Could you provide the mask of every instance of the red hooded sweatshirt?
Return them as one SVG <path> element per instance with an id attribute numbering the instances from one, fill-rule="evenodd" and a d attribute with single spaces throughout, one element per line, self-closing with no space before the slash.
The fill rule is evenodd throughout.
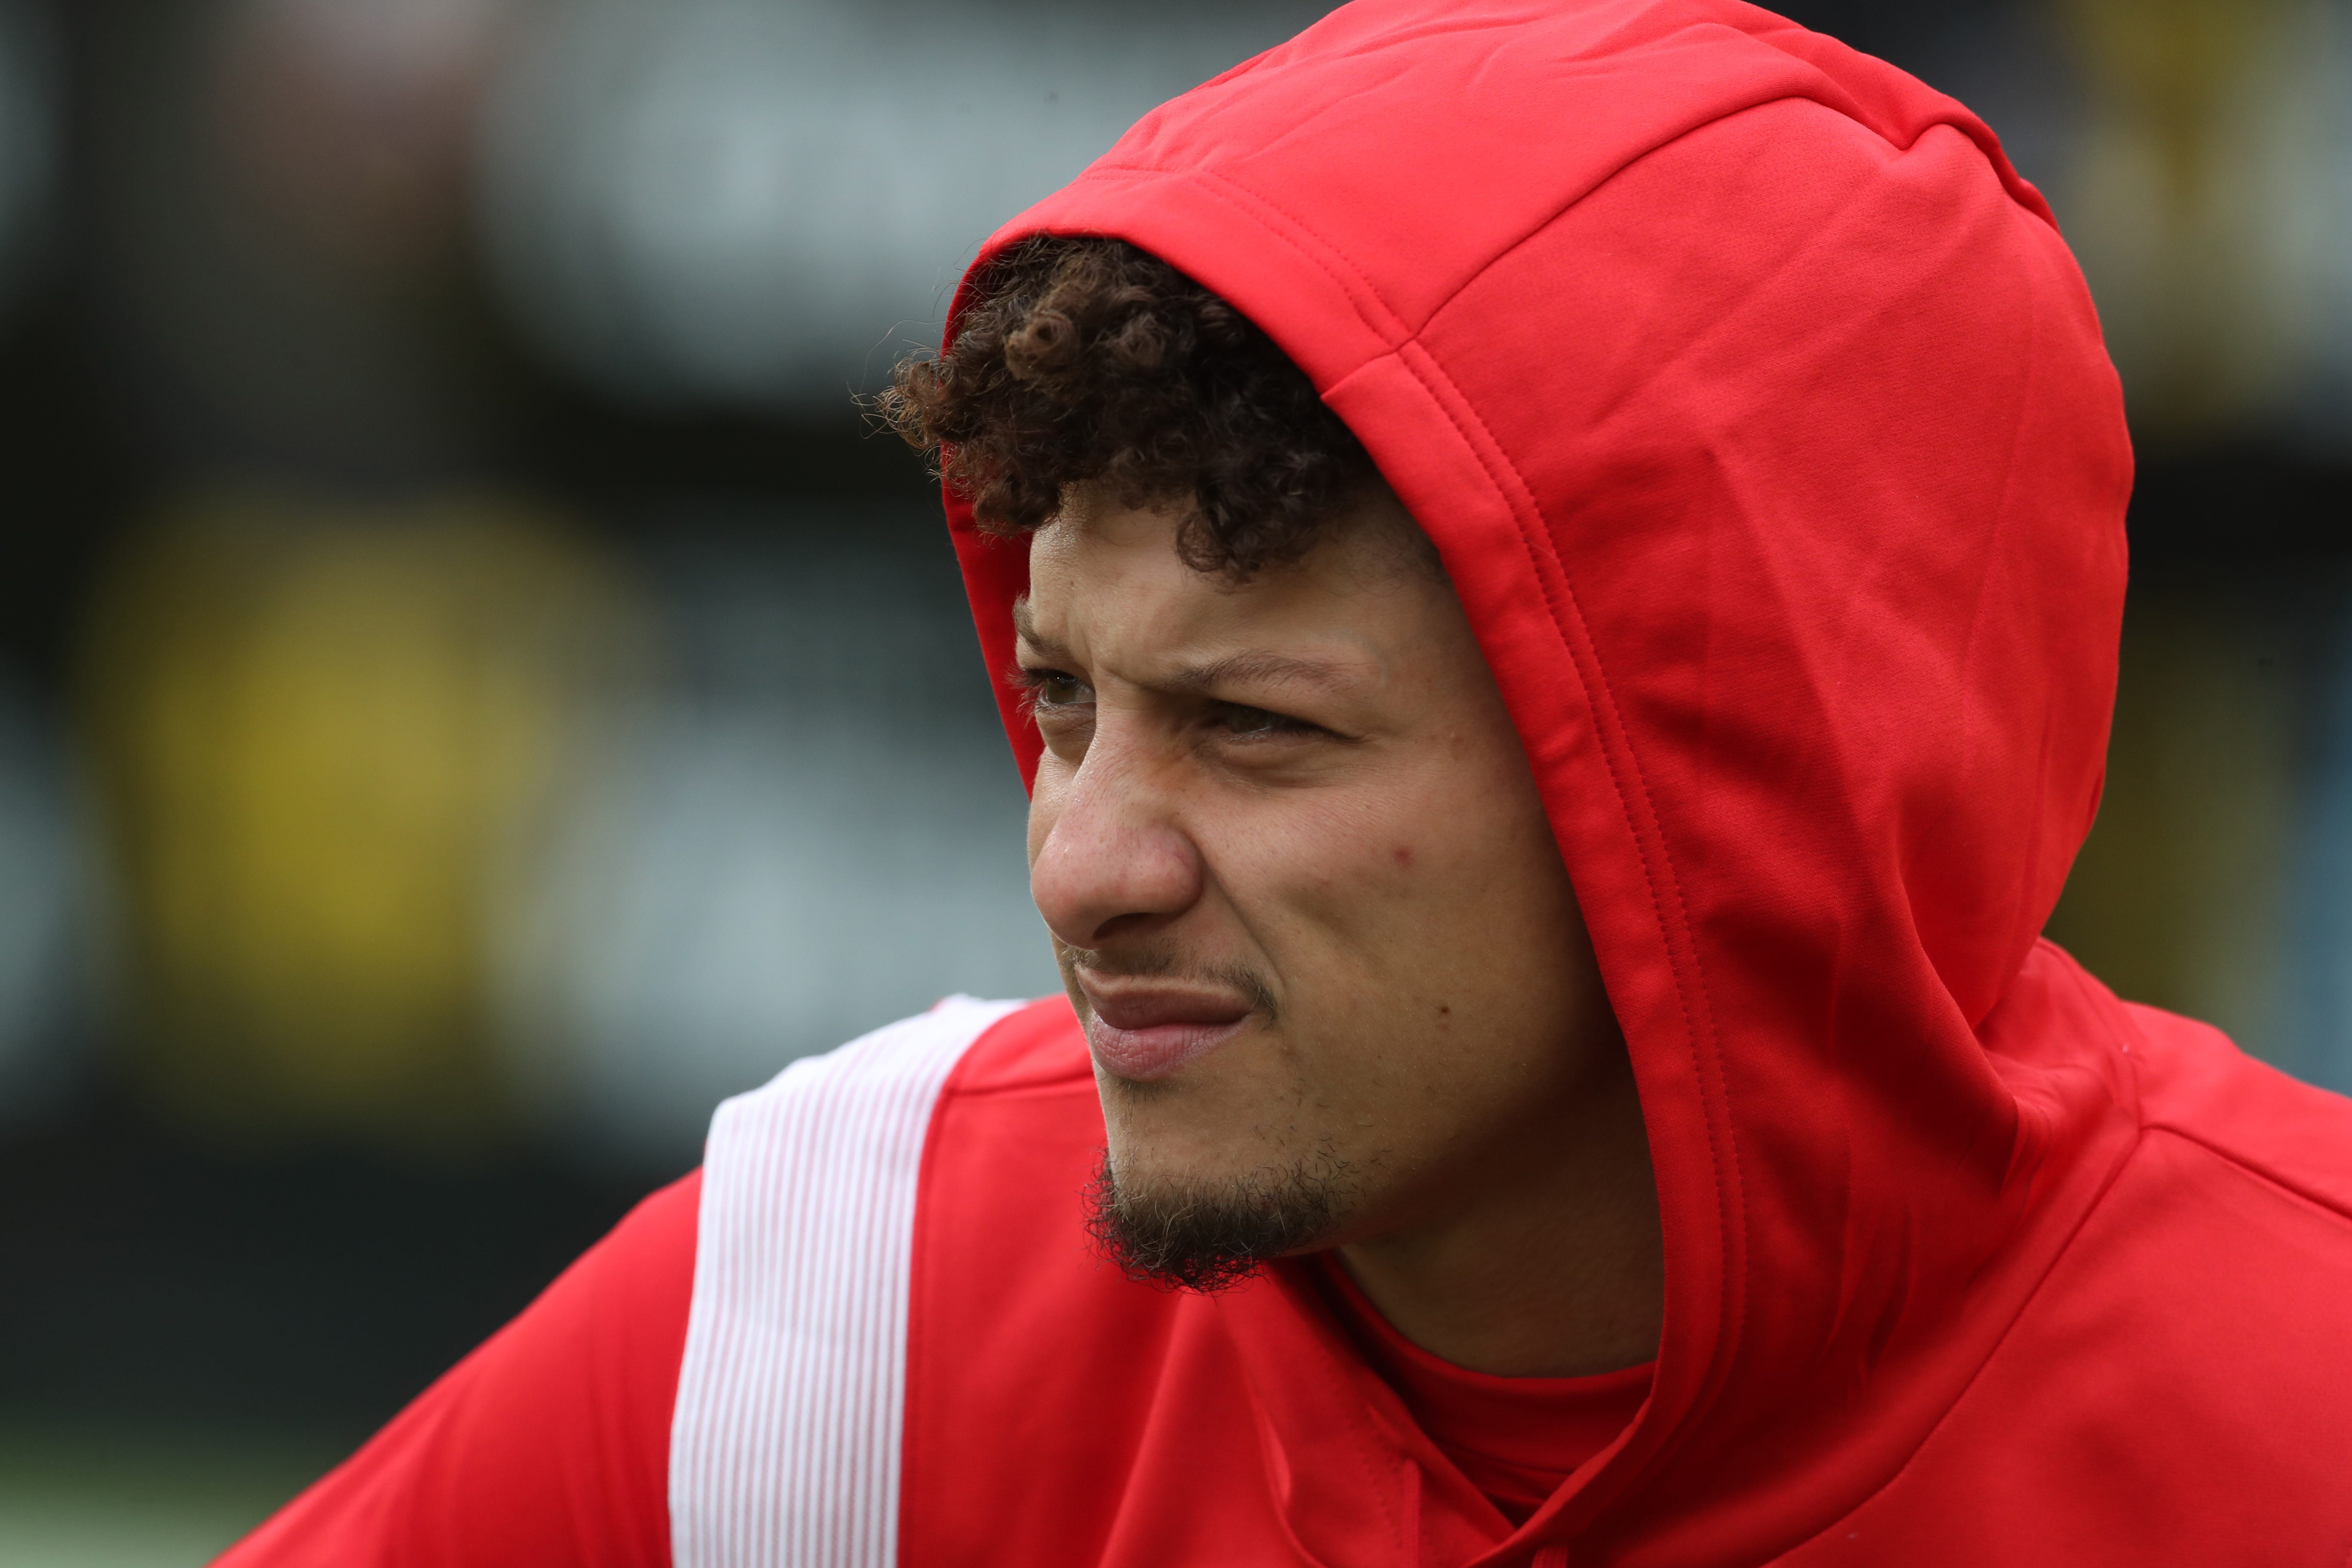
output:
<path id="1" fill-rule="evenodd" d="M 1068 187 L 1004 228 L 982 258 L 1033 232 L 1116 235 L 1165 258 L 1263 325 L 1351 426 L 1443 554 L 1525 742 L 1632 1053 L 1657 1175 L 1666 1257 L 1664 1339 L 1645 1404 L 1516 1527 L 1430 1440 L 1306 1268 L 1286 1265 L 1213 1299 L 1134 1286 L 1090 1254 L 1076 1198 L 1103 1138 L 1083 1037 L 1059 1000 L 1013 1012 L 959 1002 L 807 1065 L 720 1112 L 701 1183 L 664 1194 L 362 1455 L 226 1562 L 234 1563 L 997 1564 L 1032 1568 L 2125 1564 L 2346 1567 L 2352 1560 L 2352 1105 L 2254 1065 L 2210 1028 L 2118 1001 L 2039 934 L 2096 807 L 2116 670 L 2131 459 L 2091 300 L 2044 205 L 1973 115 L 1887 66 L 1732 0 L 1363 0 L 1152 114 Z M 985 650 L 1004 669 L 1026 556 L 950 508 Z M 1038 746 L 1007 689 L 1003 712 L 1024 771 Z"/>

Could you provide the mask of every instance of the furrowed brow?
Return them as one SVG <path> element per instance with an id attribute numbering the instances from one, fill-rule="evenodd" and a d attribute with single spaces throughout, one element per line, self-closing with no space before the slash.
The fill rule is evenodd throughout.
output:
<path id="1" fill-rule="evenodd" d="M 1177 670 L 1159 684 L 1173 692 L 1201 694 L 1237 685 L 1256 686 L 1297 685 L 1329 689 L 1349 684 L 1353 671 L 1340 664 L 1263 651 L 1247 651 Z"/>

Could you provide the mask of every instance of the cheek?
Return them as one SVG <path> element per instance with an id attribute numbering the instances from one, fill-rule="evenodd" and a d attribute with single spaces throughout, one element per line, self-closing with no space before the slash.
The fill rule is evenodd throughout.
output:
<path id="1" fill-rule="evenodd" d="M 1454 903 L 1481 900 L 1496 891 L 1495 880 L 1524 865 L 1530 839 L 1523 817 L 1529 814 L 1508 787 L 1509 781 L 1488 778 L 1482 771 L 1433 767 L 1359 801 L 1330 821 L 1319 845 L 1330 885 L 1344 899 L 1375 895 L 1383 904 Z"/>
<path id="2" fill-rule="evenodd" d="M 1274 797 L 1248 812 L 1222 812 L 1213 828 L 1223 844 L 1216 870 L 1230 900 L 1275 963 L 1286 990 L 1339 1025 L 1333 1011 L 1352 1015 L 1368 993 L 1423 989 L 1418 960 L 1473 893 L 1477 875 L 1454 863 L 1448 831 L 1430 819 L 1422 791 L 1391 787 L 1318 797 Z M 1341 1026 L 1354 1029 L 1369 1020 L 1360 1017 Z"/>
<path id="3" fill-rule="evenodd" d="M 1316 812 L 1265 837 L 1256 853 L 1236 857 L 1236 903 L 1287 912 L 1288 957 L 1302 969 L 1285 977 L 1303 985 L 1321 974 L 1421 1023 L 1476 1018 L 1502 994 L 1521 990 L 1529 966 L 1549 966 L 1578 921 L 1572 894 L 1532 783 L 1504 769 L 1462 766 L 1450 763 Z"/>
<path id="4" fill-rule="evenodd" d="M 1213 830 L 1223 842 L 1223 879 L 1237 906 L 1259 919 L 1325 928 L 1355 926 L 1411 893 L 1423 856 L 1411 824 L 1391 819 L 1385 801 L 1329 798 L 1276 797 L 1254 811 L 1220 813 Z"/>

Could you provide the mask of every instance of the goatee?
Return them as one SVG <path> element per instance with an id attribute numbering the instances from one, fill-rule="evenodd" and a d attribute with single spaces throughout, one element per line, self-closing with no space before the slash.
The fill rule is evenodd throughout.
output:
<path id="1" fill-rule="evenodd" d="M 1121 1183 L 1107 1150 L 1087 1193 L 1090 1233 L 1107 1257 L 1132 1279 L 1165 1289 L 1213 1293 L 1239 1284 L 1275 1258 L 1317 1250 L 1333 1232 L 1345 1205 L 1347 1166 L 1327 1152 L 1290 1167 L 1268 1167 L 1246 1176 L 1209 1183 L 1139 1185 Z"/>

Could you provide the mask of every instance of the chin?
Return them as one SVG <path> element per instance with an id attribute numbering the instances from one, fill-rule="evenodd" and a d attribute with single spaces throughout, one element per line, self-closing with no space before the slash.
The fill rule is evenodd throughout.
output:
<path id="1" fill-rule="evenodd" d="M 1161 1288 L 1214 1291 L 1237 1284 L 1274 1259 L 1322 1249 L 1340 1229 L 1353 1201 L 1345 1164 L 1319 1155 L 1289 1162 L 1195 1163 L 1163 1165 L 1115 1147 L 1108 1152 L 1089 1193 L 1092 1232 L 1106 1254 L 1131 1278 Z"/>

